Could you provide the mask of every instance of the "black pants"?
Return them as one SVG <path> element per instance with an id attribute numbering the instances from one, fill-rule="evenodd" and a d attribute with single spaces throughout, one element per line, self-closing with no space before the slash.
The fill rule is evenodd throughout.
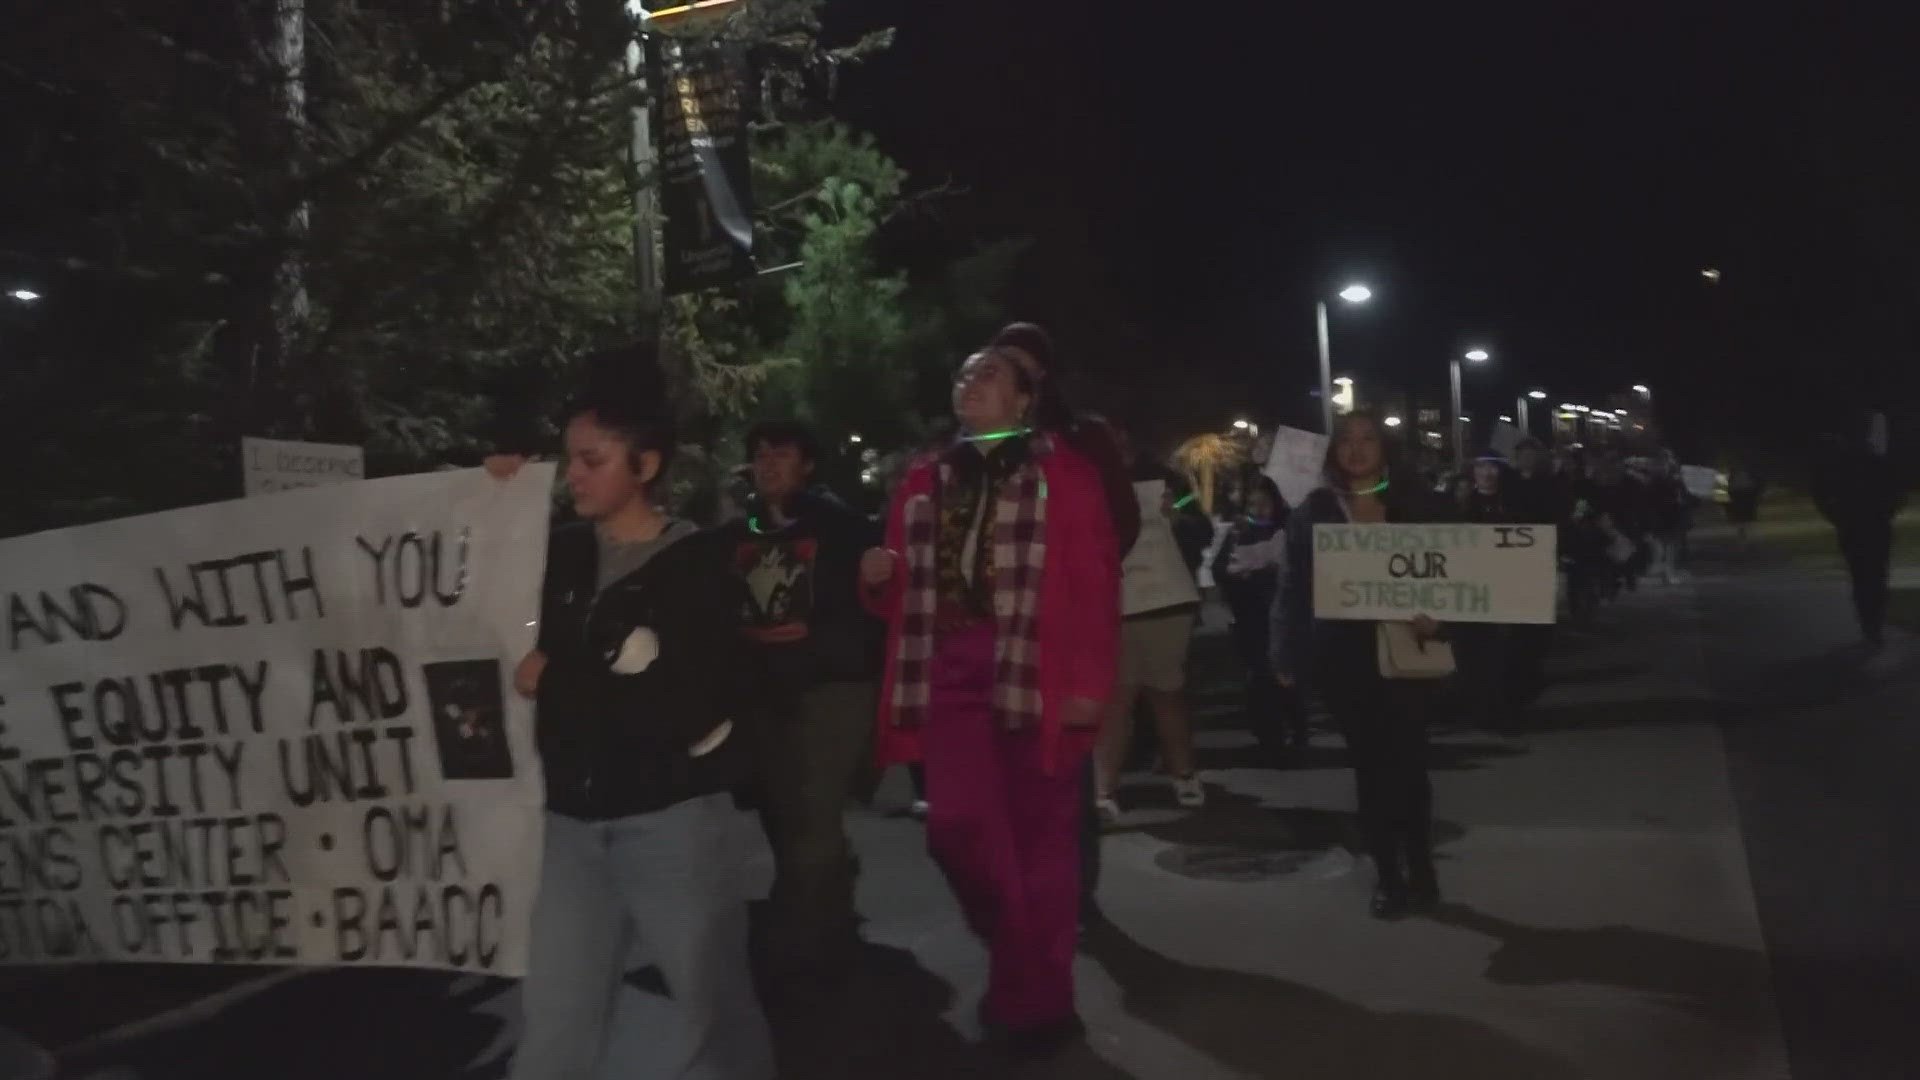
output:
<path id="1" fill-rule="evenodd" d="M 1322 689 L 1334 718 L 1343 733 L 1355 778 L 1360 822 L 1365 842 L 1384 885 L 1398 886 L 1412 879 L 1431 879 L 1432 790 L 1427 771 L 1427 726 L 1433 687 L 1424 680 L 1387 680 L 1371 674 L 1338 682 L 1328 680 Z"/>
<path id="2" fill-rule="evenodd" d="M 1873 519 L 1851 522 L 1837 527 L 1839 543 L 1851 580 L 1853 601 L 1860 626 L 1868 640 L 1877 642 L 1882 635 L 1889 601 L 1889 580 L 1892 533 L 1892 519 Z"/>
<path id="3" fill-rule="evenodd" d="M 1248 611 L 1236 610 L 1231 624 L 1233 640 L 1246 673 L 1246 717 L 1249 729 L 1264 750 L 1275 751 L 1285 748 L 1289 740 L 1302 745 L 1308 738 L 1307 714 L 1294 691 L 1281 687 L 1276 680 L 1270 658 L 1270 625 L 1264 611 L 1256 608 Z"/>
<path id="4" fill-rule="evenodd" d="M 1509 629 L 1509 660 L 1506 670 L 1511 721 L 1515 729 L 1519 727 L 1526 711 L 1536 702 L 1546 688 L 1545 663 L 1551 652 L 1554 626 L 1550 624 L 1538 625 L 1513 625 Z"/>

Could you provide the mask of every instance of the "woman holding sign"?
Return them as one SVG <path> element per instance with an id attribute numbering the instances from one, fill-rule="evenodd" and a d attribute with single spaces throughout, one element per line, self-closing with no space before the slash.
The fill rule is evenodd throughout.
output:
<path id="1" fill-rule="evenodd" d="M 1451 517 L 1422 484 L 1397 477 L 1382 423 L 1369 412 L 1353 412 L 1337 419 L 1325 462 L 1324 486 L 1312 492 L 1294 513 L 1287 529 L 1286 564 L 1273 606 L 1273 659 L 1275 676 L 1283 687 L 1294 688 L 1310 681 L 1323 698 L 1344 736 L 1356 781 L 1358 809 L 1365 840 L 1379 876 L 1371 905 L 1376 918 L 1394 918 L 1438 904 L 1438 885 L 1431 850 L 1431 788 L 1426 769 L 1427 719 L 1434 684 L 1383 670 L 1380 626 L 1373 622 L 1314 618 L 1314 527 L 1321 524 L 1425 522 Z M 1439 626 L 1423 614 L 1409 629 L 1422 648 L 1437 638 Z"/>
<path id="2" fill-rule="evenodd" d="M 990 982 L 981 1010 L 983 1021 L 1007 1030 L 1017 1044 L 1042 1051 L 1079 1034 L 1071 980 L 1079 896 L 1082 771 L 1115 677 L 1118 585 L 1117 548 L 1100 476 L 1089 460 L 1032 423 L 1058 391 L 1042 368 L 1013 351 L 991 348 L 967 358 L 956 376 L 952 400 L 962 433 L 948 448 L 917 463 L 896 491 L 883 547 L 868 551 L 862 563 L 863 592 L 871 608 L 889 622 L 877 750 L 880 763 L 924 760 L 930 797 L 928 848 L 947 876 L 970 925 L 990 945 Z"/>

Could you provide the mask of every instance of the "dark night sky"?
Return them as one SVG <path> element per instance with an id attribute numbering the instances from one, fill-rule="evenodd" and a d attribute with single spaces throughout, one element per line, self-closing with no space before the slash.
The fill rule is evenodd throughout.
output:
<path id="1" fill-rule="evenodd" d="M 1374 286 L 1375 302 L 1334 316 L 1335 365 L 1362 379 L 1440 389 L 1447 356 L 1471 341 L 1495 350 L 1497 364 L 1469 376 L 1470 397 L 1490 412 L 1522 386 L 1543 382 L 1559 397 L 1594 398 L 1641 380 L 1655 385 L 1670 426 L 1700 432 L 1732 415 L 1763 431 L 1782 406 L 1872 387 L 1883 397 L 1908 395 L 1920 274 L 1920 100 L 1899 27 L 1838 24 L 1829 13 L 1767 15 L 1765 5 L 1479 7 L 1343 5 L 1317 12 L 1233 4 L 1158 6 L 1220 13 L 1153 22 L 1148 5 L 1073 1 L 962 4 L 830 0 L 830 38 L 885 24 L 899 27 L 896 49 L 849 77 L 839 110 L 871 129 L 922 183 L 954 179 L 970 190 L 944 221 L 949 242 L 1026 233 L 1040 242 L 1018 294 L 1020 312 L 1048 320 L 1085 370 L 1091 397 L 1154 397 L 1184 422 L 1213 424 L 1239 409 L 1306 419 L 1313 376 L 1312 300 L 1354 277 Z M 1703 266 L 1724 271 L 1721 287 L 1703 285 Z"/>

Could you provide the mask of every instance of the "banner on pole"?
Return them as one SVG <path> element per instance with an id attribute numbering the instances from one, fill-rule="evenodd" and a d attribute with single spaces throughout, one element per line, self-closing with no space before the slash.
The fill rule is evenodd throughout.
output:
<path id="1" fill-rule="evenodd" d="M 736 44 L 655 37 L 648 39 L 661 77 L 661 90 L 656 96 L 660 136 L 659 187 L 664 255 L 663 291 L 667 296 L 728 285 L 753 275 L 753 227 L 748 144 L 742 94 L 746 79 L 745 52 Z"/>
<path id="2" fill-rule="evenodd" d="M 523 974 L 540 857 L 542 789 L 529 704 L 511 691 L 509 671 L 534 644 L 553 467 L 546 464 L 503 483 L 476 469 L 336 485 L 49 532 L 0 543 L 0 873 L 0 963 L 162 962 L 396 966 L 459 969 L 506 976 Z"/>
<path id="3" fill-rule="evenodd" d="M 1266 474 L 1274 480 L 1289 507 L 1298 507 L 1310 492 L 1322 485 L 1324 464 L 1329 435 L 1280 426 L 1274 433 L 1272 447 L 1265 468 Z"/>
<path id="4" fill-rule="evenodd" d="M 302 488 L 347 482 L 364 478 L 364 450 L 359 446 L 244 437 L 241 441 L 243 469 L 243 493 L 248 497 Z"/>
<path id="5" fill-rule="evenodd" d="M 1516 623 L 1553 624 L 1557 580 L 1556 531 L 1553 525 L 1413 524 L 1321 524 L 1314 527 L 1314 611 L 1318 619 L 1407 620 L 1423 614 L 1442 622 Z"/>

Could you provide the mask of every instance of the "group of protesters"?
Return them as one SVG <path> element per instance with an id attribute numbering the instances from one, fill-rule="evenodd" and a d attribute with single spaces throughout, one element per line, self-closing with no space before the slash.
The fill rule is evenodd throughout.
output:
<path id="1" fill-rule="evenodd" d="M 786 417 L 756 423 L 744 439 L 752 490 L 736 519 L 704 531 L 662 509 L 662 485 L 676 444 L 663 393 L 596 387 L 567 410 L 563 470 L 575 522 L 556 529 L 549 548 L 538 646 L 516 669 L 515 688 L 534 700 L 547 790 L 547 831 L 515 1077 L 526 1080 L 609 1074 L 761 1079 L 775 1070 L 762 998 L 844 974 L 857 946 L 856 861 L 842 812 L 890 764 L 913 765 L 929 851 L 991 959 L 980 1021 L 1014 1050 L 1046 1053 L 1080 1037 L 1071 966 L 1098 869 L 1099 828 L 1121 816 L 1115 796 L 1142 702 L 1178 805 L 1204 807 L 1186 701 L 1187 654 L 1202 602 L 1198 588 L 1139 588 L 1167 559 L 1196 577 L 1207 554 L 1245 671 L 1248 729 L 1276 765 L 1307 746 L 1316 702 L 1346 745 L 1365 845 L 1376 872 L 1371 913 L 1393 919 L 1438 904 L 1426 759 L 1429 725 L 1450 704 L 1489 729 L 1516 734 L 1541 690 L 1552 627 L 1366 623 L 1314 618 L 1312 526 L 1345 522 L 1519 522 L 1555 524 L 1574 607 L 1683 572 L 1692 504 L 1672 456 L 1555 453 L 1525 440 L 1507 457 L 1483 457 L 1457 478 L 1430 476 L 1400 461 L 1387 427 L 1363 410 L 1335 422 L 1319 488 L 1290 508 L 1271 479 L 1251 472 L 1223 502 L 1226 528 L 1198 509 L 1183 482 L 1112 424 L 1069 407 L 1053 342 L 1037 325 L 1012 324 L 955 369 L 951 426 L 909 461 L 877 522 L 813 483 L 823 453 L 816 433 Z M 750 928 L 730 822 L 742 803 L 757 809 L 776 863 L 766 917 Z M 1419 646 L 1445 638 L 1460 660 L 1456 696 L 1384 668 L 1382 639 L 1396 634 Z M 630 972 L 654 967 L 666 993 L 636 990 Z M 495 458 L 488 468 L 509 475 L 520 458 Z"/>

